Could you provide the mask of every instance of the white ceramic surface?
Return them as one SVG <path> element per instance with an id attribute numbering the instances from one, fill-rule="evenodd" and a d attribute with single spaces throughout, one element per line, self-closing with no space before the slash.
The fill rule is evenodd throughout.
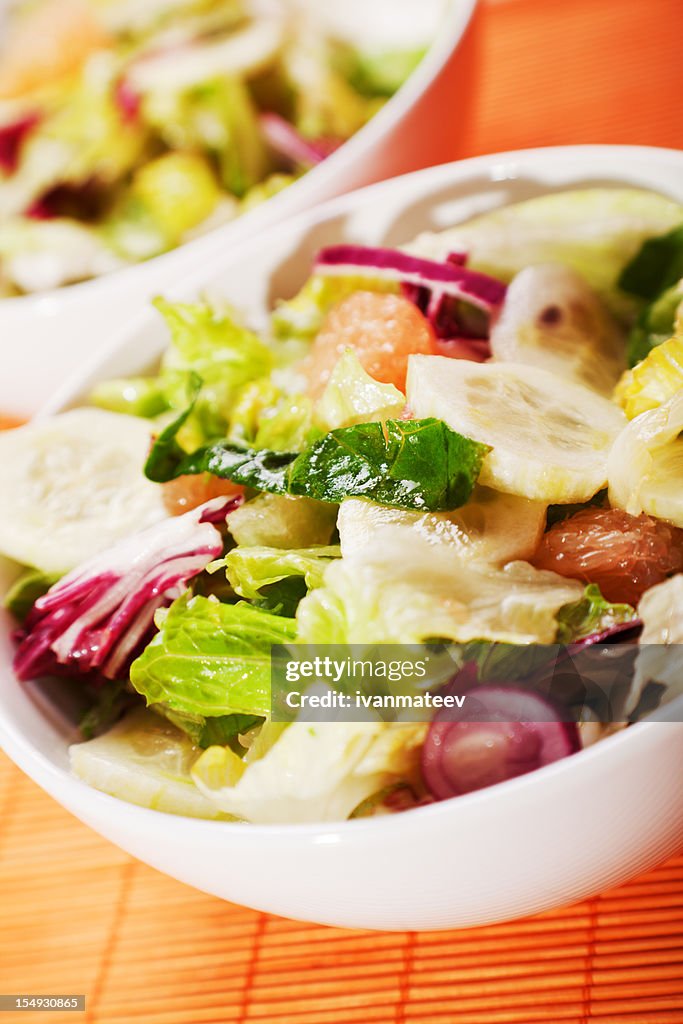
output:
<path id="1" fill-rule="evenodd" d="M 0 624 L 0 742 L 17 764 L 74 814 L 120 846 L 159 869 L 198 888 L 230 900 L 291 917 L 344 926 L 390 929 L 430 929 L 481 924 L 536 912 L 598 892 L 654 865 L 683 845 L 683 723 L 644 722 L 556 765 L 491 789 L 393 817 L 331 825 L 253 826 L 182 819 L 128 805 L 97 792 L 68 775 L 66 749 L 69 736 L 17 684 L 10 669 L 11 647 L 7 620 Z M 349 195 L 272 230 L 242 249 L 237 259 L 227 254 L 188 284 L 188 292 L 204 290 L 225 295 L 258 321 L 272 298 L 291 293 L 305 278 L 310 257 L 319 246 L 335 241 L 400 244 L 426 228 L 444 227 L 484 209 L 569 185 L 625 183 L 654 188 L 683 202 L 683 153 L 626 147 L 574 147 L 497 155 L 432 169 Z M 94 380 L 141 370 L 158 356 L 164 341 L 159 321 L 145 314 L 51 402 L 52 412 L 77 401 Z"/>
<path id="2" fill-rule="evenodd" d="M 360 35 L 366 46 L 376 45 L 378 18 L 387 44 L 404 45 L 407 37 L 416 46 L 428 41 L 435 25 L 441 24 L 429 52 L 408 81 L 371 122 L 327 160 L 294 185 L 250 213 L 160 257 L 89 282 L 32 296 L 0 300 L 0 412 L 32 415 L 64 379 L 105 342 L 106 338 L 129 320 L 132 311 L 163 290 L 168 295 L 195 267 L 208 266 L 241 248 L 245 241 L 282 219 L 349 190 L 455 157 L 459 124 L 466 114 L 471 96 L 471 26 L 477 0 L 375 0 L 342 4 L 327 0 L 295 0 L 306 7 L 315 4 L 316 12 L 336 30 L 349 36 Z M 393 13 L 389 20 L 386 15 L 389 6 Z M 367 20 L 358 19 L 364 9 Z"/>

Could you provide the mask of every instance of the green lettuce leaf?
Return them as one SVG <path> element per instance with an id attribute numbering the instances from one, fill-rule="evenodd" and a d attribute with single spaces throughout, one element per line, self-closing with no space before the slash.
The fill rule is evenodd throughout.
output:
<path id="1" fill-rule="evenodd" d="M 679 283 L 666 290 L 652 303 L 643 310 L 629 336 L 627 353 L 629 366 L 634 367 L 648 355 L 650 351 L 671 338 L 674 333 L 677 311 L 683 299 L 683 289 Z"/>
<path id="2" fill-rule="evenodd" d="M 230 514 L 229 530 L 237 544 L 243 547 L 265 547 L 281 549 L 296 549 L 325 546 L 329 544 L 336 527 L 337 506 L 305 498 L 265 493 L 261 493 Z"/>
<path id="3" fill-rule="evenodd" d="M 214 745 L 227 746 L 242 757 L 244 749 L 239 742 L 238 736 L 263 723 L 264 717 L 241 714 L 234 714 L 212 717 L 177 712 L 162 704 L 155 704 L 152 709 L 161 715 L 191 738 L 196 747 L 204 749 Z"/>
<path id="4" fill-rule="evenodd" d="M 230 584 L 238 595 L 249 600 L 258 600 L 263 590 L 286 579 L 293 577 L 303 577 L 307 590 L 322 585 L 325 570 L 331 561 L 341 557 L 341 550 L 337 545 L 294 550 L 284 550 L 276 548 L 258 547 L 235 548 L 223 559 L 213 564 L 212 568 L 224 567 Z"/>
<path id="5" fill-rule="evenodd" d="M 147 93 L 142 110 L 143 118 L 171 149 L 188 151 L 201 150 L 210 154 L 216 161 L 222 183 L 228 191 L 241 198 L 255 185 L 264 179 L 271 170 L 266 149 L 258 123 L 258 114 L 246 86 L 237 79 L 224 76 L 179 92 L 165 89 Z"/>
<path id="6" fill-rule="evenodd" d="M 603 597 L 599 587 L 595 585 L 588 585 L 581 599 L 563 606 L 557 614 L 557 642 L 564 644 L 574 643 L 593 634 L 601 633 L 616 625 L 636 620 L 637 614 L 634 608 L 627 604 L 612 604 Z"/>
<path id="7" fill-rule="evenodd" d="M 154 418 L 169 409 L 169 403 L 161 378 L 132 378 L 112 379 L 97 385 L 89 395 L 89 402 L 98 407 L 109 411 L 147 418 Z"/>
<path id="8" fill-rule="evenodd" d="M 228 441 L 254 448 L 266 448 L 276 451 L 289 452 L 302 450 L 314 437 L 316 432 L 313 427 L 313 404 L 310 398 L 303 394 L 288 394 L 280 388 L 268 377 L 245 385 L 232 408 L 228 432 Z"/>
<path id="9" fill-rule="evenodd" d="M 123 682 L 106 680 L 102 685 L 93 704 L 82 716 L 79 723 L 79 727 L 81 734 L 85 740 L 91 739 L 112 727 L 136 698 L 130 693 Z"/>
<path id="10" fill-rule="evenodd" d="M 206 446 L 178 460 L 171 472 L 173 457 L 169 457 L 169 448 L 174 443 L 169 428 L 151 452 L 145 470 L 148 478 L 160 483 L 182 475 L 206 472 L 262 491 L 296 495 L 337 503 L 347 497 L 366 497 L 386 506 L 432 511 L 451 510 L 466 503 L 476 482 L 488 447 L 461 436 L 438 419 L 412 421 L 389 420 L 385 424 L 366 423 L 330 432 L 301 453 L 286 453 L 242 448 L 227 442 Z"/>
<path id="11" fill-rule="evenodd" d="M 353 57 L 348 63 L 346 72 L 353 87 L 363 95 L 368 97 L 381 96 L 389 98 L 398 90 L 417 67 L 426 54 L 424 47 L 413 49 L 404 49 L 376 52 L 354 51 Z"/>
<path id="12" fill-rule="evenodd" d="M 220 603 L 216 600 L 186 593 L 175 601 L 167 611 L 158 617 L 159 631 L 142 654 L 131 666 L 130 680 L 136 691 L 145 697 L 148 705 L 160 704 L 172 712 L 209 719 L 235 714 L 264 717 L 270 710 L 270 650 L 272 644 L 283 644 L 295 638 L 295 622 L 243 603 L 232 605 Z"/>
<path id="13" fill-rule="evenodd" d="M 323 586 L 311 590 L 297 609 L 298 639 L 299 643 L 332 644 L 409 644 L 440 640 L 463 643 L 485 640 L 509 644 L 554 643 L 557 629 L 556 616 L 560 608 L 581 596 L 580 584 L 533 568 L 525 562 L 512 562 L 502 569 L 462 558 L 448 542 L 435 543 L 408 527 L 386 526 L 376 532 L 373 545 L 352 556 L 333 561 L 326 571 Z"/>
<path id="14" fill-rule="evenodd" d="M 381 384 L 367 373 L 353 350 L 348 349 L 341 356 L 335 366 L 323 393 L 315 408 L 315 423 L 323 429 L 330 430 L 365 422 L 399 417 L 406 405 L 405 396 L 391 384 Z"/>

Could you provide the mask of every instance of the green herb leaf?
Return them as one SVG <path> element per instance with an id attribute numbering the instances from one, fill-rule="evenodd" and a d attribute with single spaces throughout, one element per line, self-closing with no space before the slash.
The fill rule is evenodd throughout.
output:
<path id="1" fill-rule="evenodd" d="M 279 453 L 267 450 L 246 449 L 224 441 L 207 446 L 181 459 L 172 443 L 175 424 L 164 431 L 149 457 L 145 471 L 150 479 L 161 482 L 183 475 L 207 472 L 262 491 L 308 497 L 335 504 L 347 497 L 366 497 L 386 506 L 433 511 L 452 510 L 466 503 L 478 478 L 484 456 L 491 449 L 458 434 L 437 418 L 414 421 L 390 420 L 385 423 L 364 423 L 330 432 L 301 453 Z"/>
<path id="2" fill-rule="evenodd" d="M 33 607 L 35 601 L 46 593 L 61 577 L 57 574 L 46 574 L 39 570 L 30 569 L 23 573 L 10 588 L 3 600 L 3 605 L 18 621 L 23 622 Z"/>
<path id="3" fill-rule="evenodd" d="M 440 420 L 431 418 L 417 421 L 388 420 L 385 424 L 367 423 L 332 431 L 300 455 L 291 466 L 287 478 L 289 493 L 340 503 L 345 497 L 365 497 L 387 506 L 435 511 L 456 509 L 466 503 L 478 478 L 484 456 L 490 449 L 455 432 Z"/>
<path id="4" fill-rule="evenodd" d="M 145 466 L 145 473 L 149 479 L 155 482 L 164 482 L 174 478 L 174 470 L 179 461 L 185 458 L 187 452 L 178 444 L 177 435 L 193 412 L 202 386 L 202 380 L 193 372 L 188 378 L 187 385 L 189 406 L 159 434 L 155 441 Z"/>
<path id="5" fill-rule="evenodd" d="M 636 255 L 624 269 L 619 279 L 619 285 L 622 290 L 647 300 L 652 301 L 668 288 L 683 278 L 683 224 L 667 233 L 647 240 Z"/>

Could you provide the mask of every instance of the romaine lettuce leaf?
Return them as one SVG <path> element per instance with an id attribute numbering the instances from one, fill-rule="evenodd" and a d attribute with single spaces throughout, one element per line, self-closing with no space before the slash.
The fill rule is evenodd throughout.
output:
<path id="1" fill-rule="evenodd" d="M 511 644 L 554 643 L 557 629 L 556 615 L 561 607 L 580 598 L 583 589 L 579 583 L 548 572 L 539 571 L 522 562 L 513 562 L 502 568 L 462 559 L 447 543 L 436 544 L 412 531 L 389 526 L 378 529 L 373 547 L 332 563 L 326 571 L 323 586 L 312 590 L 297 608 L 298 641 L 317 644 L 418 643 L 441 639 L 463 643 L 486 640 Z"/>
<path id="2" fill-rule="evenodd" d="M 267 450 L 246 449 L 224 441 L 206 446 L 172 463 L 179 450 L 173 448 L 173 426 L 164 432 L 150 454 L 145 470 L 149 479 L 162 482 L 184 475 L 206 472 L 262 491 L 296 495 L 337 503 L 347 497 L 366 497 L 386 506 L 432 511 L 449 510 L 462 506 L 470 497 L 488 448 L 453 431 L 440 420 L 426 419 L 411 421 L 389 420 L 385 423 L 365 423 L 330 432 L 301 453 L 280 453 Z"/>
<path id="3" fill-rule="evenodd" d="M 212 571 L 223 566 L 230 584 L 238 595 L 249 600 L 259 600 L 262 590 L 291 577 L 302 577 L 308 590 L 322 584 L 324 573 L 331 561 L 341 557 L 341 550 L 337 545 L 294 550 L 262 547 L 236 547 L 224 558 L 210 567 Z"/>
<path id="4" fill-rule="evenodd" d="M 263 716 L 270 711 L 270 649 L 272 644 L 282 644 L 295 639 L 295 622 L 242 603 L 230 606 L 213 599 L 184 593 L 166 612 L 158 614 L 159 632 L 131 667 L 130 680 L 136 691 L 146 698 L 148 705 L 162 704 L 174 712 L 208 718 L 236 714 Z"/>
<path id="5" fill-rule="evenodd" d="M 401 780 L 419 787 L 419 756 L 427 725 L 421 724 L 323 722 L 315 724 L 295 722 L 275 734 L 275 739 L 259 757 L 252 758 L 252 750 L 239 765 L 229 753 L 214 746 L 204 753 L 193 767 L 192 776 L 199 790 L 219 809 L 255 823 L 263 823 L 344 820 L 364 800 L 386 786 Z"/>

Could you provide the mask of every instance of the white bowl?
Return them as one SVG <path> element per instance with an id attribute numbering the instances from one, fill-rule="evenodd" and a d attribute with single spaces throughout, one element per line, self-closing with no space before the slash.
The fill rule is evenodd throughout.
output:
<path id="1" fill-rule="evenodd" d="M 134 855 L 172 876 L 223 898 L 286 916 L 336 925 L 385 929 L 430 929 L 481 924 L 532 913 L 594 894 L 648 868 L 679 849 L 683 841 L 683 723 L 643 722 L 579 754 L 529 775 L 474 794 L 392 817 L 327 825 L 255 826 L 184 819 L 132 806 L 95 791 L 68 774 L 67 735 L 19 686 L 11 671 L 12 647 L 7 620 L 0 624 L 0 742 L 18 765 L 76 816 Z M 498 155 L 428 170 L 349 195 L 278 227 L 201 273 L 192 286 L 222 293 L 258 319 L 274 296 L 291 293 L 307 275 L 310 257 L 319 246 L 336 241 L 400 244 L 425 228 L 446 226 L 483 208 L 582 183 L 625 183 L 656 189 L 683 201 L 683 153 L 626 147 L 572 147 Z M 160 322 L 146 314 L 51 403 L 52 411 L 78 401 L 94 381 L 141 370 L 155 359 L 164 344 Z"/>
<path id="2" fill-rule="evenodd" d="M 383 35 L 400 47 L 408 39 L 417 46 L 441 19 L 441 25 L 425 58 L 399 91 L 369 123 L 333 155 L 291 187 L 248 214 L 162 256 L 85 283 L 40 294 L 0 300 L 0 412 L 27 416 L 35 412 L 61 382 L 98 348 L 106 337 L 129 320 L 131 311 L 162 291 L 168 294 L 193 268 L 214 263 L 268 226 L 346 191 L 455 157 L 459 133 L 473 96 L 472 69 L 473 17 L 478 0 L 359 0 L 330 6 L 328 15 L 335 30 L 357 35 L 368 44 L 366 20 L 358 15 L 362 7 L 378 8 L 379 14 L 390 5 L 393 17 L 384 20 Z M 320 0 L 296 0 L 317 5 Z"/>

